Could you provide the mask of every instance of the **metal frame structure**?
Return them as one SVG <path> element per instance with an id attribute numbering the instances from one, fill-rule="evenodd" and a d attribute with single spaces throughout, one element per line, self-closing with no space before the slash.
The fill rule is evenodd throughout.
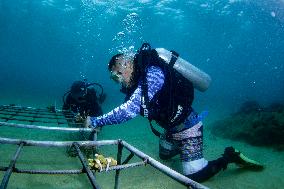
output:
<path id="1" fill-rule="evenodd" d="M 54 107 L 46 108 L 39 108 L 27 107 L 12 105 L 0 105 L 0 120 L 2 120 L 2 122 L 15 121 L 27 122 L 31 124 L 32 125 L 36 123 L 40 123 L 56 125 L 60 126 L 66 124 L 71 127 L 80 127 L 81 124 L 79 123 L 74 122 L 74 115 L 71 111 L 58 110 Z"/>
<path id="2" fill-rule="evenodd" d="M 125 141 L 121 140 L 108 140 L 96 141 L 94 136 L 94 141 L 39 141 L 4 138 L 0 137 L 0 144 L 11 144 L 18 145 L 18 147 L 10 162 L 9 166 L 0 166 L 0 171 L 5 171 L 0 187 L 0 189 L 6 189 L 8 185 L 9 180 L 12 173 L 40 174 L 86 174 L 92 186 L 92 188 L 97 189 L 101 188 L 97 182 L 95 175 L 95 171 L 91 170 L 87 163 L 86 158 L 80 149 L 80 147 L 86 146 L 91 147 L 96 147 L 110 145 L 117 145 L 117 166 L 111 166 L 108 170 L 104 169 L 99 172 L 112 171 L 116 171 L 115 178 L 115 184 L 114 188 L 117 189 L 119 188 L 119 180 L 120 170 L 144 165 L 150 165 L 164 174 L 168 176 L 178 182 L 189 188 L 204 189 L 208 189 L 208 188 L 194 181 L 183 175 L 164 165 L 141 151 L 129 144 Z M 25 146 L 52 147 L 69 147 L 73 146 L 75 148 L 79 158 L 82 165 L 82 169 L 72 170 L 40 170 L 18 169 L 16 166 L 17 159 L 20 157 L 21 152 Z M 78 132 L 82 131 L 91 132 L 96 136 L 96 130 L 89 128 L 75 128 L 53 127 L 40 126 L 19 124 L 0 122 L 0 126 L 17 127 L 31 129 L 54 130 L 58 131 L 71 132 Z M 130 154 L 128 156 L 123 162 L 122 159 L 122 153 L 123 149 L 128 150 Z M 135 156 L 141 159 L 141 161 L 133 163 L 127 163 Z M 1 116 L 2 107 L 4 106 L 0 106 L 0 114 Z M 23 111 L 22 107 L 19 108 Z"/>

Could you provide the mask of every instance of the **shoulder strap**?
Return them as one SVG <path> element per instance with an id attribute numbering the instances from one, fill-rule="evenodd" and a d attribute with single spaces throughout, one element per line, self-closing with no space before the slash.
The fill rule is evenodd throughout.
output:
<path id="1" fill-rule="evenodd" d="M 148 118 L 149 114 L 148 108 L 149 100 L 148 93 L 147 76 L 146 78 L 147 73 L 146 69 L 147 67 L 150 63 L 148 58 L 150 54 L 151 50 L 151 47 L 149 43 L 143 43 L 139 51 L 138 58 L 138 64 L 141 66 L 142 70 L 142 77 L 141 90 L 142 88 L 141 95 L 141 102 L 140 111 L 142 116 Z"/>
<path id="2" fill-rule="evenodd" d="M 171 52 L 172 54 L 169 64 L 170 68 L 173 68 L 174 65 L 179 56 L 180 55 L 176 52 L 172 50 Z"/>

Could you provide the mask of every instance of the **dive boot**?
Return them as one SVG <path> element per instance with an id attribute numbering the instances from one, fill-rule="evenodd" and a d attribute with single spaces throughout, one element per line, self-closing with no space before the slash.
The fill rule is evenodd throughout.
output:
<path id="1" fill-rule="evenodd" d="M 261 170 L 265 167 L 258 162 L 254 160 L 250 159 L 244 155 L 238 150 L 232 147 L 226 147 L 223 156 L 228 162 L 229 163 L 234 163 L 238 166 L 242 168 L 246 168 L 258 170 Z"/>

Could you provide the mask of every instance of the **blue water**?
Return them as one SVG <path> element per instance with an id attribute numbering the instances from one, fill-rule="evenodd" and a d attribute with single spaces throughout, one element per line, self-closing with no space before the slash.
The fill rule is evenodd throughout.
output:
<path id="1" fill-rule="evenodd" d="M 107 64 L 112 55 L 122 51 L 134 51 L 145 41 L 150 42 L 153 48 L 162 47 L 179 52 L 182 57 L 209 74 L 212 78 L 212 83 L 210 87 L 205 93 L 197 92 L 194 104 L 198 110 L 208 110 L 210 114 L 217 111 L 234 112 L 245 100 L 256 100 L 263 104 L 279 101 L 283 102 L 284 86 L 284 0 L 189 0 L 185 1 L 169 0 L 154 1 L 146 0 L 103 1 L 96 0 L 0 0 L 0 104 L 15 104 L 29 106 L 44 107 L 51 104 L 62 105 L 62 95 L 67 91 L 74 80 L 86 79 L 91 82 L 98 82 L 103 85 L 108 96 L 104 107 L 105 111 L 109 110 L 123 102 L 123 97 L 119 92 L 119 87 L 110 80 L 107 68 Z M 148 151 L 154 154 L 154 148 Z"/>
<path id="2" fill-rule="evenodd" d="M 0 77 L 1 103 L 12 103 L 29 104 L 33 102 L 49 104 L 61 104 L 61 96 L 69 87 L 74 80 L 86 78 L 90 81 L 96 81 L 101 83 L 105 86 L 107 93 L 118 95 L 118 87 L 110 81 L 107 71 L 107 63 L 112 55 L 123 48 L 129 49 L 132 45 L 136 50 L 145 41 L 150 42 L 153 47 L 163 47 L 176 50 L 184 58 L 211 75 L 213 81 L 209 90 L 205 93 L 200 95 L 201 107 L 216 103 L 231 108 L 237 106 L 245 100 L 259 100 L 262 104 L 283 99 L 284 85 L 284 2 L 280 0 L 268 1 L 231 0 L 185 1 L 154 1 L 144 0 L 134 1 L 50 0 L 0 0 Z M 120 99 L 115 98 L 110 101 L 120 103 Z"/>

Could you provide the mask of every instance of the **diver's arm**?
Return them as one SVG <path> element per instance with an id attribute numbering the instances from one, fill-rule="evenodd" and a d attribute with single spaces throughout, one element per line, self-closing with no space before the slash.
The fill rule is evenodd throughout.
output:
<path id="1" fill-rule="evenodd" d="M 118 107 L 114 109 L 108 113 L 98 117 L 91 117 L 91 121 L 93 126 L 102 126 L 106 125 L 119 124 L 127 121 L 135 117 L 140 113 L 141 95 L 141 85 L 138 85 L 137 89 L 134 92 L 131 96 L 130 99 Z M 164 75 L 161 69 L 153 66 L 148 69 L 147 74 L 148 92 L 149 100 L 151 100 L 156 93 L 161 89 L 164 83 Z"/>

